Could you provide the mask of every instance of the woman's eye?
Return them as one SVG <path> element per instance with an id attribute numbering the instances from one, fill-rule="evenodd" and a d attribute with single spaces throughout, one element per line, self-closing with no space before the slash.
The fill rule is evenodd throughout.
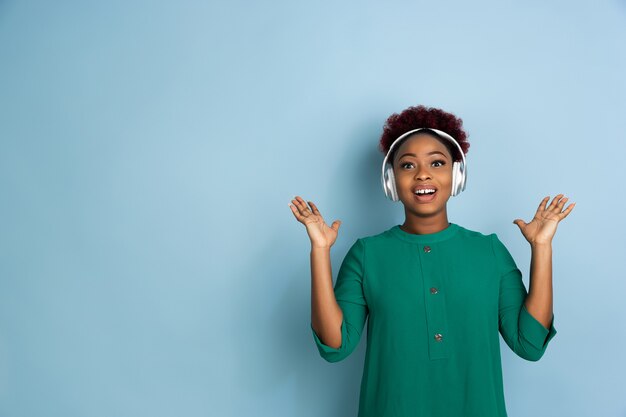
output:
<path id="1" fill-rule="evenodd" d="M 445 165 L 445 161 L 441 160 L 437 160 L 432 162 L 434 163 L 432 164 L 441 164 L 435 166 L 438 167 Z M 414 165 L 410 162 L 404 162 L 399 165 L 403 168 L 408 165 Z"/>

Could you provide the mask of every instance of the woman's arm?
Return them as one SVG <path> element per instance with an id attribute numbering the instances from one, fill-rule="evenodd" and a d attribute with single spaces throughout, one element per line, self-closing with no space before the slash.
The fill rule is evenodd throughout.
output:
<path id="1" fill-rule="evenodd" d="M 558 223 L 566 217 L 576 204 L 572 203 L 563 211 L 564 204 L 568 199 L 562 194 L 557 194 L 549 206 L 546 206 L 549 196 L 545 197 L 540 203 L 534 217 L 530 223 L 525 223 L 522 219 L 517 219 L 512 222 L 517 224 L 524 236 L 530 244 L 532 253 L 530 273 L 529 292 L 524 303 L 529 313 L 545 327 L 549 330 L 553 317 L 552 256 L 552 240 L 556 231 Z"/>
<path id="2" fill-rule="evenodd" d="M 552 274 L 552 247 L 550 242 L 548 243 L 539 243 L 531 244 L 531 264 L 530 271 L 529 292 L 525 300 L 525 305 L 529 313 L 545 327 L 549 330 L 553 317 L 553 297 Z"/>
<path id="3" fill-rule="evenodd" d="M 358 344 L 369 312 L 364 294 L 363 283 L 364 272 L 363 261 L 365 249 L 363 239 L 357 239 L 348 251 L 339 269 L 334 290 L 332 287 L 329 252 L 312 250 L 312 318 L 311 327 L 314 340 L 321 356 L 328 362 L 338 362 L 348 357 L 354 350 Z M 318 320 L 320 334 L 314 327 L 313 320 Z"/>
<path id="4" fill-rule="evenodd" d="M 341 328 L 343 317 L 342 311 L 337 302 L 333 288 L 332 275 L 330 256 L 330 247 L 318 247 L 312 246 L 310 255 L 311 261 L 311 321 L 312 327 L 324 344 L 337 349 L 341 346 L 342 341 Z"/>
<path id="5" fill-rule="evenodd" d="M 335 362 L 345 359 L 354 349 L 358 343 L 369 311 L 365 299 L 362 282 L 364 271 L 363 265 L 364 249 L 363 242 L 359 239 L 352 245 L 340 266 L 336 283 L 333 289 L 330 249 L 336 240 L 341 221 L 337 220 L 329 228 L 315 204 L 309 200 L 310 209 L 301 197 L 297 196 L 289 205 L 296 219 L 305 225 L 311 241 L 311 321 L 310 326 L 314 340 L 322 357 L 329 362 Z"/>

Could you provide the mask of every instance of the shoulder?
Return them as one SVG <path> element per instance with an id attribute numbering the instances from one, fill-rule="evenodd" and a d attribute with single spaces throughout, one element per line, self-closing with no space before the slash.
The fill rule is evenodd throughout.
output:
<path id="1" fill-rule="evenodd" d="M 495 234 L 477 230 L 458 225 L 458 230 L 453 239 L 451 239 L 447 242 L 447 246 L 452 250 L 460 254 L 464 259 L 469 258 L 478 261 L 478 260 L 485 261 L 485 259 L 493 257 L 493 239 Z"/>
<path id="2" fill-rule="evenodd" d="M 518 268 L 510 252 L 495 232 L 485 233 L 461 227 L 458 234 L 462 243 L 462 252 L 466 255 L 466 258 L 475 259 L 490 259 L 493 263 L 498 271 L 502 273 Z"/>
<path id="3" fill-rule="evenodd" d="M 480 231 L 475 230 L 464 227 L 465 226 L 458 225 L 458 233 L 459 237 L 466 239 L 474 239 L 488 241 L 492 239 L 491 235 L 495 235 L 495 233 L 484 233 Z"/>
<path id="4" fill-rule="evenodd" d="M 394 236 L 392 232 L 392 228 L 387 229 L 387 230 L 374 234 L 365 235 L 358 238 L 356 241 L 357 242 L 364 246 L 370 247 L 379 246 L 388 246 L 399 241 Z"/>
<path id="5" fill-rule="evenodd" d="M 391 233 L 391 228 L 382 232 L 364 235 L 354 238 L 349 252 L 356 252 L 363 260 L 372 257 L 379 258 L 381 254 L 384 258 L 389 252 L 393 253 L 404 243 Z"/>
<path id="6" fill-rule="evenodd" d="M 515 262 L 511 253 L 496 232 L 486 234 L 466 229 L 465 235 L 470 236 L 475 239 L 482 239 L 485 249 L 489 248 L 490 255 L 494 257 L 496 264 L 505 266 L 506 267 L 515 266 Z"/>
<path id="7" fill-rule="evenodd" d="M 490 247 L 493 253 L 497 255 L 507 251 L 505 246 L 500 239 L 496 232 L 492 232 L 488 233 L 486 232 L 482 232 L 470 229 L 460 226 L 459 229 L 459 237 L 469 243 L 474 242 L 480 242 Z"/>
<path id="8" fill-rule="evenodd" d="M 470 229 L 460 226 L 459 227 L 460 236 L 469 239 L 473 239 L 482 240 L 489 243 L 493 245 L 503 245 L 501 240 L 496 232 L 482 232 Z"/>

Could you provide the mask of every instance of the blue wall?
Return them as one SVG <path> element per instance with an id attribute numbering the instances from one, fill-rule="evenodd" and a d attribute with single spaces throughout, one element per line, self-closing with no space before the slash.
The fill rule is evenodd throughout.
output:
<path id="1" fill-rule="evenodd" d="M 623 388 L 626 368 L 624 232 L 624 116 L 626 112 L 626 2 L 595 2 L 369 2 L 127 2 L 40 2 L 0 0 L 0 416 L 355 416 L 366 343 L 342 363 L 330 364 L 320 359 L 310 332 L 309 240 L 286 204 L 297 194 L 315 202 L 328 221 L 344 221 L 332 252 L 334 277 L 345 252 L 357 237 L 378 233 L 404 221 L 402 205 L 385 199 L 380 184 L 379 136 L 386 117 L 414 104 L 440 107 L 463 118 L 470 142 L 467 191 L 449 201 L 449 220 L 471 229 L 500 235 L 528 280 L 530 249 L 512 219 L 531 219 L 542 197 L 563 192 L 577 204 L 554 238 L 554 309 L 557 334 L 540 363 L 525 362 L 502 344 L 506 399 L 510 416 L 626 416 Z"/>

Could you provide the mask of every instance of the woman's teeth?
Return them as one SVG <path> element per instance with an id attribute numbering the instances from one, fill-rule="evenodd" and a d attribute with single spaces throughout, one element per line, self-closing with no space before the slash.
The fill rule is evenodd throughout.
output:
<path id="1" fill-rule="evenodd" d="M 424 190 L 419 190 L 415 191 L 415 194 L 420 195 L 428 194 L 432 194 L 435 193 L 436 190 L 432 189 L 422 189 Z"/>

